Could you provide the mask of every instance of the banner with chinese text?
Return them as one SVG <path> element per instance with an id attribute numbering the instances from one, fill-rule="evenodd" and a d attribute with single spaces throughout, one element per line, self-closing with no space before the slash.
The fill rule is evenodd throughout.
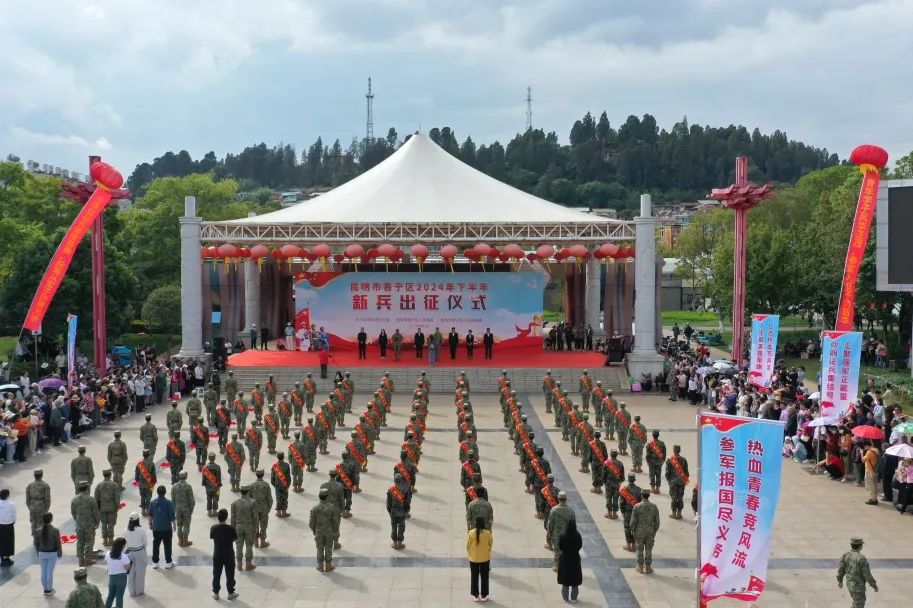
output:
<path id="1" fill-rule="evenodd" d="M 836 418 L 844 414 L 850 405 L 855 403 L 858 391 L 862 341 L 861 332 L 839 331 L 822 331 L 822 358 L 820 394 L 821 418 Z"/>
<path id="2" fill-rule="evenodd" d="M 385 329 L 389 338 L 398 328 L 407 342 L 412 342 L 414 335 L 420 327 L 428 340 L 438 326 L 445 339 L 451 327 L 455 328 L 462 342 L 471 328 L 481 349 L 482 334 L 489 328 L 500 345 L 536 343 L 541 349 L 543 296 L 547 275 L 538 271 L 518 272 L 467 272 L 445 273 L 423 272 L 300 272 L 295 279 L 295 306 L 297 319 L 305 318 L 317 327 L 323 326 L 334 339 L 334 348 L 341 342 L 355 343 L 359 330 L 364 327 L 370 343 L 374 344 L 381 329 Z"/>
<path id="3" fill-rule="evenodd" d="M 699 418 L 700 428 L 700 517 L 701 591 L 702 605 L 718 597 L 727 597 L 750 602 L 758 600 L 765 587 L 771 531 L 780 491 L 784 423 L 716 414 L 701 414 Z"/>
<path id="4" fill-rule="evenodd" d="M 779 315 L 753 314 L 751 320 L 751 339 L 749 379 L 751 384 L 763 388 L 770 388 L 775 363 L 779 325 Z"/>
<path id="5" fill-rule="evenodd" d="M 67 346 L 66 350 L 67 366 L 67 383 L 72 386 L 76 378 L 75 368 L 76 354 L 76 340 L 78 317 L 72 314 L 67 314 Z"/>

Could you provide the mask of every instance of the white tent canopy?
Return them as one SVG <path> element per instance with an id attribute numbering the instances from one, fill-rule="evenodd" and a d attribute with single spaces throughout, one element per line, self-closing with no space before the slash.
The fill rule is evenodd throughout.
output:
<path id="1" fill-rule="evenodd" d="M 415 134 L 390 157 L 365 173 L 319 197 L 284 209 L 262 215 L 226 222 L 233 224 L 251 225 L 353 221 L 368 223 L 406 222 L 410 223 L 503 222 L 555 222 L 624 223 L 618 221 L 566 208 L 521 191 L 478 171 L 446 152 L 424 134 Z"/>

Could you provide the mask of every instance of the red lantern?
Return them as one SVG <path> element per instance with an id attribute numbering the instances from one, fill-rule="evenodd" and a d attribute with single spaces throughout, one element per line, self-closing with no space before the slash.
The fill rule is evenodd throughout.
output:
<path id="1" fill-rule="evenodd" d="M 394 254 L 396 250 L 395 246 L 389 243 L 383 243 L 377 247 L 377 252 L 379 256 L 391 259 Z"/>
<path id="2" fill-rule="evenodd" d="M 396 247 L 391 257 L 391 260 L 397 263 L 401 261 L 404 255 L 404 252 L 398 247 Z"/>
<path id="3" fill-rule="evenodd" d="M 569 248 L 565 247 L 559 250 L 554 256 L 556 260 L 561 261 L 569 257 L 570 253 Z"/>
<path id="4" fill-rule="evenodd" d="M 117 189 L 122 187 L 124 180 L 119 171 L 110 165 L 103 162 L 99 161 L 92 164 L 90 168 L 90 175 L 92 179 L 102 186 L 109 190 Z"/>
<path id="5" fill-rule="evenodd" d="M 271 257 L 278 261 L 282 260 L 284 257 L 280 249 L 273 249 L 270 253 Z"/>
<path id="6" fill-rule="evenodd" d="M 568 253 L 569 255 L 578 259 L 584 259 L 587 254 L 587 248 L 581 244 L 577 244 L 569 248 Z"/>
<path id="7" fill-rule="evenodd" d="M 292 258 L 299 257 L 301 253 L 300 248 L 296 245 L 290 244 L 286 244 L 279 248 L 284 258 Z"/>
<path id="8" fill-rule="evenodd" d="M 336 263 L 341 263 L 344 261 L 345 257 L 343 254 L 336 254 L 332 257 Z"/>
<path id="9" fill-rule="evenodd" d="M 379 256 L 376 248 L 371 248 L 367 250 L 366 256 L 370 259 L 374 259 Z"/>
<path id="10" fill-rule="evenodd" d="M 865 144 L 856 147 L 851 153 L 849 161 L 858 166 L 871 166 L 877 169 L 883 168 L 888 163 L 888 153 L 882 148 L 878 146 L 869 144 Z"/>
<path id="11" fill-rule="evenodd" d="M 550 258 L 555 255 L 555 249 L 551 245 L 545 244 L 539 246 L 536 251 L 536 257 L 540 260 L 546 260 Z"/>
<path id="12" fill-rule="evenodd" d="M 220 257 L 218 252 L 218 248 L 214 246 L 210 246 L 207 248 L 208 256 L 208 257 L 213 259 L 217 259 Z"/>
<path id="13" fill-rule="evenodd" d="M 484 243 L 479 243 L 475 245 L 474 250 L 479 256 L 488 256 L 491 252 L 491 248 L 488 244 Z"/>
<path id="14" fill-rule="evenodd" d="M 345 257 L 350 259 L 359 258 L 364 255 L 364 248 L 361 244 L 354 244 L 347 245 L 344 251 Z"/>
<path id="15" fill-rule="evenodd" d="M 324 243 L 322 243 L 315 246 L 313 250 L 314 255 L 318 258 L 324 259 L 329 257 L 332 252 L 330 246 Z"/>
<path id="16" fill-rule="evenodd" d="M 612 243 L 605 243 L 599 247 L 598 251 L 602 252 L 602 257 L 606 258 L 613 257 L 618 251 L 618 246 Z"/>
<path id="17" fill-rule="evenodd" d="M 458 249 L 453 245 L 444 245 L 440 250 L 440 254 L 443 259 L 451 262 L 455 258 L 458 253 Z"/>
<path id="18" fill-rule="evenodd" d="M 429 250 L 427 246 L 423 244 L 418 243 L 410 246 L 410 251 L 413 256 L 419 260 L 423 262 L 427 258 L 429 254 Z"/>
<path id="19" fill-rule="evenodd" d="M 219 257 L 228 259 L 237 257 L 238 249 L 235 245 L 231 244 L 224 244 L 219 246 L 217 250 L 219 255 Z"/>
<path id="20" fill-rule="evenodd" d="M 269 254 L 269 249 L 265 245 L 259 244 L 250 249 L 250 258 L 258 260 L 265 257 Z"/>
<path id="21" fill-rule="evenodd" d="M 592 257 L 598 260 L 602 260 L 605 256 L 605 255 L 599 247 L 592 252 Z"/>
<path id="22" fill-rule="evenodd" d="M 202 257 L 200 258 L 205 260 L 208 256 L 208 248 L 206 247 L 201 247 L 200 252 L 201 256 Z"/>
<path id="23" fill-rule="evenodd" d="M 238 253 L 238 257 L 243 258 L 250 258 L 251 256 L 251 251 L 249 248 L 245 247 L 241 247 Z"/>
<path id="24" fill-rule="evenodd" d="M 513 243 L 506 245 L 503 249 L 503 254 L 506 254 L 509 258 L 518 259 L 524 257 L 524 253 L 522 248 L 518 245 Z"/>
<path id="25" fill-rule="evenodd" d="M 512 259 L 510 255 L 504 252 L 502 252 L 498 257 L 498 259 L 502 262 L 507 262 Z"/>

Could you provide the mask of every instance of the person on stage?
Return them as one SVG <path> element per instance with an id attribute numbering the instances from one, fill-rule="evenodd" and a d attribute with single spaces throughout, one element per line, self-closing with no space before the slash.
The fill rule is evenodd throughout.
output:
<path id="1" fill-rule="evenodd" d="M 420 326 L 417 331 L 414 335 L 414 343 L 416 355 L 416 358 L 420 359 L 423 358 L 423 351 L 425 344 L 425 336 Z"/>
<path id="2" fill-rule="evenodd" d="M 467 352 L 467 357 L 471 360 L 473 357 L 475 337 L 473 334 L 471 329 L 469 329 L 465 339 Z"/>
<path id="3" fill-rule="evenodd" d="M 483 342 L 485 355 L 485 359 L 492 359 L 492 355 L 494 340 L 494 336 L 490 329 L 491 328 L 486 328 L 486 331 L 483 335 Z"/>
<path id="4" fill-rule="evenodd" d="M 455 329 L 455 327 L 451 327 L 450 333 L 448 335 L 448 343 L 450 352 L 450 356 L 453 361 L 456 357 L 457 348 L 459 343 L 459 336 Z"/>

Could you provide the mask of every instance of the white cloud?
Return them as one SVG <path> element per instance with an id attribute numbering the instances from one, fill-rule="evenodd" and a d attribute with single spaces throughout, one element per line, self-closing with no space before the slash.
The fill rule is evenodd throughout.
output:
<path id="1" fill-rule="evenodd" d="M 110 151 L 113 147 L 106 137 L 100 137 L 92 141 L 73 134 L 68 135 L 58 134 L 39 133 L 18 127 L 11 127 L 8 131 L 9 142 L 14 146 L 19 145 L 28 148 L 63 148 L 78 149 L 79 151 L 98 152 Z"/>

